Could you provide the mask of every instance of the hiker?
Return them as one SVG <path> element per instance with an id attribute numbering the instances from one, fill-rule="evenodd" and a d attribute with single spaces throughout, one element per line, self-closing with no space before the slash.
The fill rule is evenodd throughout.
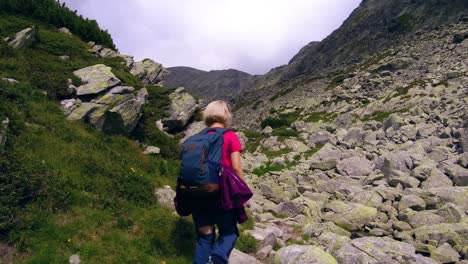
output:
<path id="1" fill-rule="evenodd" d="M 229 256 L 239 235 L 237 223 L 242 223 L 247 219 L 243 205 L 252 195 L 245 181 L 241 165 L 241 158 L 242 146 L 236 132 L 226 129 L 231 125 L 232 116 L 229 105 L 223 101 L 215 101 L 208 104 L 202 115 L 207 128 L 198 134 L 191 137 L 182 144 L 182 155 L 181 176 L 178 183 L 177 196 L 183 193 L 185 198 L 175 202 L 178 213 L 182 215 L 192 215 L 197 234 L 194 264 L 219 263 L 228 263 Z M 189 181 L 196 182 L 198 179 L 192 179 L 194 174 L 213 174 L 205 171 L 213 168 L 213 162 L 205 166 L 203 164 L 205 159 L 213 159 L 218 154 L 219 166 L 214 175 L 215 179 L 211 179 L 211 182 L 200 186 L 188 187 L 183 183 Z M 229 186 L 235 185 L 232 192 L 239 191 L 239 183 L 241 188 L 249 193 L 242 198 L 237 197 L 236 202 L 231 201 Z M 182 207 L 179 203 L 191 204 L 187 211 L 181 213 Z M 216 240 L 215 226 L 217 226 L 219 235 Z M 197 148 L 201 148 L 202 155 L 197 154 Z M 219 137 L 219 146 L 216 146 L 216 137 Z M 209 153 L 205 153 L 206 148 L 210 148 Z M 200 169 L 200 159 L 202 164 Z"/>

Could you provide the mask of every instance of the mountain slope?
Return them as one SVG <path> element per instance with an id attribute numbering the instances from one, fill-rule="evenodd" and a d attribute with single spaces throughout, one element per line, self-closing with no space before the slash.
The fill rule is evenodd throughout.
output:
<path id="1" fill-rule="evenodd" d="M 177 143 L 156 128 L 153 118 L 162 118 L 169 104 L 168 89 L 144 84 L 136 77 L 132 75 L 122 58 L 100 58 L 89 52 L 89 46 L 74 35 L 60 32 L 57 28 L 30 18 L 18 16 L 0 15 L 0 215 L 0 263 L 67 263 L 71 255 L 77 254 L 84 263 L 133 263 L 137 262 L 158 263 L 170 259 L 175 263 L 188 263 L 192 257 L 193 229 L 191 223 L 180 219 L 157 202 L 154 190 L 164 184 L 174 184 L 178 169 L 178 162 L 170 157 L 177 156 Z M 82 122 L 68 122 L 58 100 L 70 96 L 68 79 L 72 79 L 73 83 L 80 84 L 72 71 L 97 64 L 107 64 L 124 85 L 131 85 L 136 88 L 147 87 L 150 97 L 143 111 L 142 122 L 148 123 L 141 134 L 150 136 L 149 142 L 157 143 L 161 150 L 161 156 L 144 156 L 142 146 L 128 137 L 107 135 Z M 37 25 L 37 35 L 27 47 L 14 49 L 3 40 L 32 25 Z"/>
<path id="2" fill-rule="evenodd" d="M 172 67 L 167 69 L 169 69 L 170 73 L 166 78 L 164 83 L 166 87 L 175 88 L 184 87 L 193 94 L 203 99 L 207 102 L 220 99 L 232 102 L 251 85 L 253 76 L 247 73 L 240 71 L 231 69 L 229 70 L 203 71 L 188 67 Z"/>
<path id="3" fill-rule="evenodd" d="M 353 73 L 353 66 L 359 64 L 369 64 L 377 63 L 388 55 L 384 52 L 390 48 L 398 47 L 417 35 L 438 27 L 465 20 L 468 15 L 468 2 L 455 0 L 406 1 L 400 0 L 383 1 L 367 0 L 360 5 L 343 24 L 343 25 L 320 43 L 312 43 L 303 48 L 288 64 L 274 69 L 265 75 L 255 80 L 253 89 L 242 95 L 236 107 L 237 109 L 246 108 L 240 112 L 240 125 L 248 124 L 258 126 L 258 120 L 266 117 L 270 108 L 275 104 L 280 104 L 280 102 L 271 103 L 282 97 L 281 102 L 293 101 L 292 95 L 299 99 L 308 91 L 319 89 L 312 95 L 320 95 L 320 88 L 341 83 L 348 75 Z M 253 115 L 255 121 L 243 117 Z M 291 91 L 297 91 L 295 96 Z"/>

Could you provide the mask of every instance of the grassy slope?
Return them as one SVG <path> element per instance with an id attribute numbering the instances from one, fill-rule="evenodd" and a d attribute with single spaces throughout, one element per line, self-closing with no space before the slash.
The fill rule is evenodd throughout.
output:
<path id="1" fill-rule="evenodd" d="M 65 97 L 66 78 L 73 78 L 72 71 L 86 66 L 102 63 L 112 66 L 115 74 L 125 82 L 138 87 L 142 85 L 128 73 L 118 59 L 97 59 L 86 52 L 87 46 L 77 38 L 58 33 L 52 29 L 30 20 L 16 17 L 0 16 L 0 37 L 8 36 L 32 24 L 40 25 L 40 43 L 31 49 L 18 52 L 11 51 L 0 39 L 0 77 L 16 78 L 21 83 L 17 85 L 9 85 L 0 82 L 0 119 L 10 118 L 7 145 L 0 152 L 0 239 L 13 244 L 23 257 L 17 262 L 36 263 L 66 263 L 70 255 L 78 253 L 84 263 L 157 263 L 165 259 L 169 263 L 190 263 L 194 236 L 191 224 L 179 219 L 171 211 L 158 206 L 153 193 L 156 186 L 174 181 L 177 171 L 177 161 L 143 156 L 139 147 L 127 138 L 102 134 L 83 124 L 73 124 L 66 121 L 55 99 Z M 162 114 L 154 106 L 163 107 L 166 91 L 162 88 L 150 87 L 152 102 L 147 108 L 146 121 Z M 173 141 L 158 137 L 159 142 L 168 152 L 176 148 Z M 143 134 L 151 138 L 157 133 L 147 128 Z M 70 55 L 72 60 L 65 62 L 59 59 L 59 55 Z"/>

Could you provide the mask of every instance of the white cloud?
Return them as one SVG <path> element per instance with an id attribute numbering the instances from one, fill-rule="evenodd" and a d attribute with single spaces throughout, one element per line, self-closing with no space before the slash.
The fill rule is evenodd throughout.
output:
<path id="1" fill-rule="evenodd" d="M 132 55 L 139 59 L 148 57 L 160 62 L 167 66 L 189 66 L 205 70 L 234 68 L 252 73 L 261 74 L 272 68 L 286 63 L 305 45 L 311 41 L 322 39 L 339 27 L 361 0 L 193 0 L 65 0 L 68 6 L 89 18 L 96 19 L 101 26 L 108 29 L 121 52 Z"/>

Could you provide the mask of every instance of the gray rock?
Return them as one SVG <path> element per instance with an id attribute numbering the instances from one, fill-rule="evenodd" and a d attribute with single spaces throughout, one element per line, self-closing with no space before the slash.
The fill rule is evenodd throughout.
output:
<path id="1" fill-rule="evenodd" d="M 302 204 L 296 202 L 286 201 L 286 202 L 279 203 L 275 209 L 275 213 L 282 215 L 291 216 L 289 217 L 294 217 L 303 212 L 305 208 L 304 207 Z"/>
<path id="2" fill-rule="evenodd" d="M 449 187 L 453 186 L 453 184 L 451 180 L 443 173 L 438 169 L 434 168 L 431 172 L 429 176 L 425 181 L 421 183 L 421 188 L 426 189 L 428 189 L 440 187 Z"/>
<path id="3" fill-rule="evenodd" d="M 418 251 L 430 253 L 430 248 L 442 246 L 443 244 L 448 243 L 452 245 L 456 248 L 462 246 L 466 246 L 468 243 L 468 223 L 456 223 L 452 224 L 444 223 L 439 224 L 429 225 L 423 225 L 415 229 L 407 232 L 414 237 L 414 245 L 418 245 Z"/>
<path id="4" fill-rule="evenodd" d="M 77 96 L 94 95 L 113 87 L 118 85 L 122 82 L 115 77 L 111 70 L 111 68 L 101 64 L 96 65 L 81 69 L 74 72 L 74 75 L 81 79 L 84 84 L 78 87 L 77 88 Z"/>
<path id="5" fill-rule="evenodd" d="M 65 114 L 66 115 L 68 116 L 82 104 L 81 100 L 77 99 L 65 99 L 60 102 L 61 107 Z"/>
<path id="6" fill-rule="evenodd" d="M 346 135 L 343 139 L 343 142 L 345 142 L 352 148 L 354 148 L 356 146 L 361 144 L 363 140 L 363 132 L 361 128 L 357 127 L 353 127 L 348 131 Z"/>
<path id="7" fill-rule="evenodd" d="M 300 141 L 293 139 L 287 139 L 284 141 L 284 145 L 288 148 L 295 152 L 303 153 L 308 151 L 309 149 L 310 148 Z"/>
<path id="8" fill-rule="evenodd" d="M 184 88 L 179 88 L 169 95 L 171 101 L 169 111 L 169 117 L 162 120 L 163 124 L 171 131 L 175 131 L 183 129 L 187 124 L 189 120 L 199 108 L 199 106 L 196 101 L 194 97 L 189 94 Z"/>
<path id="9" fill-rule="evenodd" d="M 180 140 L 181 144 L 183 142 L 191 136 L 196 134 L 198 133 L 206 127 L 205 123 L 202 121 L 198 121 L 200 122 L 195 122 L 191 123 L 185 130 L 184 133 L 185 137 Z"/>
<path id="10" fill-rule="evenodd" d="M 103 49 L 99 51 L 99 56 L 105 58 L 116 57 L 118 53 L 118 52 L 115 51 L 111 49 L 107 48 L 103 48 Z"/>
<path id="11" fill-rule="evenodd" d="M 341 175 L 348 176 L 366 176 L 370 174 L 373 170 L 373 166 L 374 167 L 373 163 L 366 159 L 356 156 L 355 156 L 342 160 L 337 163 L 337 169 Z"/>
<path id="12" fill-rule="evenodd" d="M 433 124 L 419 124 L 416 126 L 417 130 L 417 137 L 420 138 L 426 138 L 434 135 L 437 130 L 437 126 Z"/>
<path id="13" fill-rule="evenodd" d="M 384 131 L 391 127 L 392 129 L 396 131 L 397 130 L 402 126 L 404 122 L 402 118 L 397 114 L 391 114 L 383 123 L 383 129 Z"/>
<path id="14" fill-rule="evenodd" d="M 149 59 L 145 59 L 142 61 L 134 63 L 130 71 L 133 75 L 137 76 L 143 83 L 148 84 L 159 84 L 162 82 L 169 72 L 161 64 Z"/>
<path id="15" fill-rule="evenodd" d="M 468 152 L 468 127 L 466 127 L 462 130 L 460 140 L 459 138 L 461 148 L 463 152 Z"/>
<path id="16" fill-rule="evenodd" d="M 231 263 L 242 264 L 254 264 L 259 263 L 255 258 L 236 249 L 233 249 L 229 258 L 229 262 Z"/>
<path id="17" fill-rule="evenodd" d="M 424 210 L 426 208 L 426 204 L 424 200 L 420 197 L 416 195 L 412 194 L 410 195 L 406 195 L 402 197 L 398 205 L 398 209 L 400 212 L 408 208 L 418 211 Z"/>
<path id="18" fill-rule="evenodd" d="M 1 78 L 1 80 L 8 83 L 9 84 L 19 84 L 19 82 L 17 80 L 9 78 Z"/>
<path id="19" fill-rule="evenodd" d="M 447 168 L 447 171 L 449 175 L 452 179 L 453 183 L 458 186 L 468 186 L 468 169 L 466 169 L 456 164 L 453 164 Z"/>
<path id="20" fill-rule="evenodd" d="M 80 258 L 78 254 L 74 254 L 70 256 L 69 259 L 69 263 L 72 264 L 80 264 L 81 262 Z"/>
<path id="21" fill-rule="evenodd" d="M 398 219 L 402 221 L 408 222 L 413 228 L 416 228 L 427 225 L 433 225 L 440 224 L 444 222 L 444 219 L 440 216 L 428 211 L 424 211 L 418 212 L 408 209 L 403 213 L 399 215 L 398 214 Z"/>
<path id="22" fill-rule="evenodd" d="M 265 127 L 261 132 L 263 135 L 267 136 L 271 136 L 272 132 L 273 134 L 273 129 L 269 126 Z"/>
<path id="23" fill-rule="evenodd" d="M 335 119 L 334 124 L 335 124 L 337 129 L 344 128 L 342 129 L 347 129 L 352 125 L 354 118 L 349 114 L 344 114 L 339 116 Z"/>
<path id="24" fill-rule="evenodd" d="M 329 254 L 324 251 L 320 248 L 315 246 L 301 245 L 293 245 L 282 248 L 278 251 L 274 261 L 275 264 L 337 264 L 338 262 Z"/>
<path id="25" fill-rule="evenodd" d="M 72 34 L 68 28 L 64 27 L 61 28 L 57 30 L 60 32 L 68 35 L 72 35 Z"/>
<path id="26" fill-rule="evenodd" d="M 78 121 L 85 122 L 92 112 L 102 106 L 99 105 L 94 103 L 83 103 L 68 115 L 67 119 L 70 121 Z"/>
<path id="27" fill-rule="evenodd" d="M 124 101 L 106 112 L 105 113 L 105 122 L 103 126 L 103 131 L 110 134 L 130 134 L 136 126 L 140 119 L 141 115 L 142 108 L 145 103 L 145 97 L 146 89 L 142 88 L 136 97 Z"/>
<path id="28" fill-rule="evenodd" d="M 326 131 L 318 130 L 319 131 L 315 131 L 310 134 L 308 140 L 308 146 L 310 147 L 314 147 L 317 145 L 324 145 L 330 141 L 331 134 Z"/>
<path id="29" fill-rule="evenodd" d="M 457 251 L 452 248 L 449 243 L 444 243 L 444 244 L 431 251 L 431 258 L 432 258 L 442 263 L 452 263 L 457 261 L 461 257 L 460 256 Z"/>
<path id="30" fill-rule="evenodd" d="M 272 230 L 260 229 L 262 228 L 255 227 L 255 229 L 253 230 L 249 230 L 245 231 L 245 233 L 253 237 L 257 242 L 258 248 L 262 248 L 269 245 L 273 247 L 275 246 L 276 242 L 276 236 L 274 231 Z"/>
<path id="31" fill-rule="evenodd" d="M 338 226 L 349 231 L 357 231 L 361 229 L 364 225 L 371 222 L 376 218 L 378 214 L 377 209 L 359 204 L 356 203 L 344 202 L 336 200 L 329 203 L 324 206 L 325 213 L 322 215 L 322 219 L 325 220 L 334 222 Z"/>
<path id="32" fill-rule="evenodd" d="M 8 41 L 8 45 L 16 49 L 28 48 L 29 47 L 36 41 L 38 32 L 38 28 L 34 26 L 34 27 L 27 28 L 17 33 L 16 34 L 15 36 L 12 40 Z"/>
<path id="33" fill-rule="evenodd" d="M 362 238 L 355 239 L 346 244 L 337 251 L 335 255 L 336 258 L 339 263 L 372 263 L 376 264 L 379 263 L 396 264 L 403 263 L 405 257 L 415 255 L 415 249 L 412 245 L 402 242 L 397 241 L 387 237 L 379 238 L 381 237 L 364 237 Z"/>
<path id="34" fill-rule="evenodd" d="M 173 201 L 176 195 L 175 191 L 170 188 L 172 187 L 168 186 L 164 186 L 164 188 L 158 189 L 156 191 L 156 196 L 158 200 L 158 203 L 168 208 L 175 209 L 174 205 L 174 201 Z"/>
<path id="35" fill-rule="evenodd" d="M 355 193 L 351 195 L 350 196 L 350 201 L 352 202 L 361 204 L 370 207 L 376 207 L 380 206 L 383 202 L 383 198 L 378 192 L 371 190 L 367 191 L 364 191 Z"/>
<path id="36" fill-rule="evenodd" d="M 415 188 L 419 186 L 420 182 L 420 181 L 413 177 L 401 171 L 394 169 L 393 164 L 390 160 L 386 159 L 385 158 L 384 163 L 384 164 L 381 169 L 382 172 L 386 178 L 387 181 L 390 186 L 395 187 L 399 185 L 400 185 L 405 188 Z"/>
<path id="37" fill-rule="evenodd" d="M 468 168 L 468 152 L 465 153 L 464 152 L 460 158 L 459 157 L 458 164 L 461 166 L 465 168 Z"/>
<path id="38" fill-rule="evenodd" d="M 438 215 L 444 218 L 444 222 L 447 223 L 457 223 L 461 222 L 464 217 L 466 217 L 465 213 L 461 208 L 456 205 L 452 203 L 448 203 L 444 205 L 437 211 L 437 215 Z"/>
<path id="39" fill-rule="evenodd" d="M 270 245 L 268 245 L 262 248 L 256 253 L 256 257 L 261 260 L 263 260 L 267 258 L 270 253 L 273 249 L 274 248 Z"/>
<path id="40" fill-rule="evenodd" d="M 334 160 L 328 160 L 324 161 L 312 161 L 310 164 L 310 169 L 315 169 L 324 170 L 322 171 L 330 170 L 334 168 L 336 168 L 337 162 Z"/>
<path id="41" fill-rule="evenodd" d="M 160 154 L 160 148 L 153 146 L 147 146 L 143 152 L 143 154 L 147 155 L 151 155 Z"/>

